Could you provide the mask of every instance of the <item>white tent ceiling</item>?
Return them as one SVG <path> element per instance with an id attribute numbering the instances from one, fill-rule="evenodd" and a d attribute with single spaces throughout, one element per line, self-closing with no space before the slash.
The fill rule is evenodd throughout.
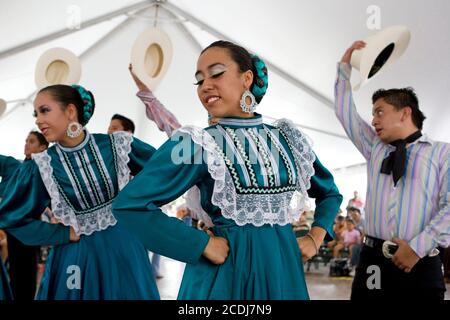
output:
<path id="1" fill-rule="evenodd" d="M 433 139 L 450 142 L 450 135 L 446 126 L 450 121 L 449 103 L 450 53 L 450 22 L 447 16 L 450 11 L 450 1 L 444 0 L 425 1 L 354 0 L 276 1 L 238 0 L 216 1 L 194 0 L 145 1 L 79 0 L 37 0 L 0 1 L 0 97 L 6 100 L 27 99 L 32 101 L 35 90 L 34 70 L 37 59 L 46 49 L 57 46 L 64 47 L 79 55 L 82 62 L 82 77 L 80 82 L 95 94 L 97 106 L 95 114 L 88 127 L 91 132 L 105 132 L 111 116 L 117 112 L 133 118 L 137 125 L 137 136 L 157 147 L 166 139 L 165 134 L 158 131 L 155 125 L 147 120 L 141 103 L 135 95 L 136 89 L 127 71 L 132 44 L 139 33 L 155 23 L 155 2 L 160 3 L 157 25 L 168 33 L 173 43 L 174 55 L 167 74 L 154 94 L 175 114 L 181 123 L 202 126 L 206 125 L 206 113 L 199 102 L 193 85 L 196 62 L 200 49 L 219 37 L 225 37 L 243 45 L 269 62 L 269 90 L 258 111 L 269 118 L 287 117 L 303 127 L 313 140 L 316 153 L 326 166 L 333 169 L 348 167 L 365 161 L 346 137 L 332 110 L 333 88 L 337 62 L 346 48 L 356 39 L 362 39 L 376 31 L 368 29 L 366 23 L 369 18 L 368 7 L 374 5 L 380 8 L 381 27 L 402 24 L 410 28 L 412 35 L 410 46 L 403 57 L 392 67 L 376 77 L 365 87 L 355 94 L 355 100 L 362 116 L 370 121 L 371 95 L 378 88 L 413 86 L 417 91 L 423 111 L 426 115 L 425 130 Z M 22 158 L 24 140 L 29 130 L 35 127 L 32 115 L 32 104 L 28 103 L 8 104 L 7 113 L 0 120 L 0 153 Z M 81 14 L 81 29 L 71 31 L 67 26 L 73 19 L 73 9 Z"/>

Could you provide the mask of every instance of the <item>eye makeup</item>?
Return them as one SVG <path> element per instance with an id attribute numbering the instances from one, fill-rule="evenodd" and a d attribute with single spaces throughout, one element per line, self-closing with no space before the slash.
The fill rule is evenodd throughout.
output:
<path id="1" fill-rule="evenodd" d="M 226 66 L 220 63 L 216 63 L 208 67 L 208 73 L 209 77 L 213 78 L 217 78 L 227 71 L 227 70 Z M 202 84 L 204 80 L 204 76 L 202 72 L 200 71 L 198 71 L 195 75 L 197 82 L 193 84 L 197 85 L 201 85 Z"/>
<path id="2" fill-rule="evenodd" d="M 39 107 L 38 108 L 39 113 L 44 114 L 50 111 L 51 111 L 50 107 L 46 106 L 48 105 L 44 105 Z M 33 113 L 33 116 L 36 117 L 37 117 L 37 114 L 36 109 Z"/>

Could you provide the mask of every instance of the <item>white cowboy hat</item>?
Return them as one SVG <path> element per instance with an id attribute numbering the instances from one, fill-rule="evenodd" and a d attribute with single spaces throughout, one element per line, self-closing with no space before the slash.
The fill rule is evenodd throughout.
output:
<path id="1" fill-rule="evenodd" d="M 61 84 L 71 85 L 79 82 L 81 75 L 81 64 L 77 56 L 67 49 L 55 47 L 48 50 L 43 53 L 38 60 L 35 71 L 35 81 L 38 88 L 39 89 L 50 85 Z"/>
<path id="2" fill-rule="evenodd" d="M 7 108 L 7 102 L 4 100 L 0 98 L 0 115 L 1 117 L 6 110 Z"/>
<path id="3" fill-rule="evenodd" d="M 172 58 L 172 44 L 167 34 L 163 31 L 157 28 L 152 28 L 144 31 L 136 39 L 132 48 L 131 57 L 131 61 L 135 75 L 150 89 L 154 90 L 165 74 L 168 68 Z"/>
<path id="4" fill-rule="evenodd" d="M 354 68 L 358 69 L 361 75 L 361 81 L 352 89 L 357 90 L 367 83 L 375 74 L 378 74 L 381 69 L 383 69 L 397 60 L 404 52 L 408 46 L 410 39 L 410 31 L 404 26 L 392 26 L 386 28 L 364 40 L 366 44 L 365 48 L 353 52 L 350 63 Z"/>

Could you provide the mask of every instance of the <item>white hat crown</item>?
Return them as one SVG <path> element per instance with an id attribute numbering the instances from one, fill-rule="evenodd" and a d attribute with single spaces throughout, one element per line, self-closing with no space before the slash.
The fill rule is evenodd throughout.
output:
<path id="1" fill-rule="evenodd" d="M 151 28 L 142 32 L 136 39 L 132 48 L 131 57 L 131 62 L 133 66 L 133 71 L 135 74 L 149 89 L 154 90 L 162 79 L 167 71 L 172 59 L 172 44 L 168 35 L 162 30 L 158 28 Z"/>
<path id="2" fill-rule="evenodd" d="M 79 82 L 81 75 L 81 64 L 77 56 L 72 52 L 64 48 L 55 47 L 48 50 L 43 53 L 38 60 L 35 71 L 35 82 L 38 90 L 51 85 L 62 84 L 69 85 L 76 84 Z"/>

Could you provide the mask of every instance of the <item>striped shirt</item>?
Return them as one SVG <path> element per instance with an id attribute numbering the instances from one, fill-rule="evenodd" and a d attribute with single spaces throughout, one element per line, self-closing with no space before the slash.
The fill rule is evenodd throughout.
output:
<path id="1" fill-rule="evenodd" d="M 367 192 L 365 208 L 365 226 L 366 234 L 381 239 L 389 239 L 396 237 L 408 241 L 410 246 L 416 253 L 421 258 L 429 254 L 438 246 L 446 247 L 450 245 L 450 144 L 446 143 L 433 141 L 425 135 L 407 146 L 407 161 L 405 174 L 398 182 L 395 188 L 392 175 L 380 174 L 381 163 L 395 147 L 381 141 L 372 127 L 361 118 L 357 111 L 353 101 L 350 81 L 351 65 L 339 62 L 335 87 L 335 111 L 348 136 L 367 161 Z"/>
<path id="2" fill-rule="evenodd" d="M 173 131 L 177 129 L 181 126 L 174 115 L 163 106 L 149 90 L 148 91 L 142 90 L 137 93 L 137 95 L 146 106 L 146 114 L 148 118 L 156 123 L 160 131 L 165 131 L 169 137 L 172 135 Z"/>

